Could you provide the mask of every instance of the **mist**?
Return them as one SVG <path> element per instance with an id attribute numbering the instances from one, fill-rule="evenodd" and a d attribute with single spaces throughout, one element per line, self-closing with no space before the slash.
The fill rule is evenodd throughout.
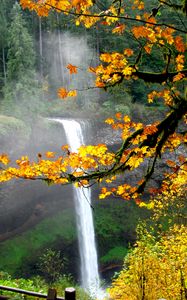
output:
<path id="1" fill-rule="evenodd" d="M 86 37 L 76 37 L 67 32 L 63 33 L 45 33 L 42 38 L 43 52 L 40 61 L 42 65 L 43 74 L 36 70 L 35 75 L 36 90 L 26 95 L 20 91 L 18 101 L 12 104 L 13 109 L 1 110 L 0 125 L 4 130 L 4 134 L 0 134 L 0 144 L 1 152 L 6 152 L 10 157 L 13 162 L 23 155 L 27 155 L 32 159 L 37 159 L 37 154 L 40 153 L 44 156 L 45 151 L 53 151 L 60 155 L 60 147 L 67 143 L 61 124 L 50 122 L 49 118 L 54 117 L 89 118 L 90 110 L 96 110 L 99 99 L 99 94 L 97 90 L 90 88 L 94 86 L 94 79 L 93 74 L 87 72 L 88 66 L 95 64 L 96 58 L 95 51 L 90 48 Z M 63 213 L 72 215 L 72 224 L 74 224 L 74 205 L 72 199 L 72 188 L 69 186 L 65 187 L 57 186 L 47 186 L 44 182 L 24 180 L 19 179 L 1 185 L 0 190 L 0 236 L 1 248 L 2 250 L 7 241 L 22 236 L 26 232 L 36 227 L 42 220 L 51 218 L 61 211 Z M 74 89 L 78 89 L 78 96 L 64 101 L 57 98 L 57 89 L 64 86 L 67 90 Z M 68 63 L 74 65 L 78 68 L 78 74 L 70 74 L 67 68 Z M 16 241 L 11 251 L 12 254 L 20 248 Z M 76 245 L 73 245 L 75 259 L 77 259 L 78 250 Z M 19 81 L 13 83 L 13 85 L 19 86 Z M 72 242 L 76 244 L 76 237 Z M 64 238 L 59 236 L 59 241 Z M 75 264 L 74 258 L 71 262 Z M 28 240 L 28 245 L 32 242 Z"/>
<path id="2" fill-rule="evenodd" d="M 64 34 L 57 32 L 58 33 L 46 34 L 43 39 L 43 42 L 45 46 L 43 51 L 46 63 L 49 67 L 49 71 L 47 80 L 49 85 L 49 92 L 51 91 L 53 98 L 56 98 L 57 88 L 64 87 L 68 90 L 74 89 L 78 90 L 78 96 L 74 99 L 70 99 L 70 98 L 66 101 L 61 101 L 62 107 L 68 106 L 68 101 L 72 103 L 73 101 L 73 104 L 77 110 L 77 116 L 83 110 L 86 116 L 90 109 L 94 109 L 98 105 L 99 97 L 99 93 L 97 89 L 93 88 L 95 84 L 93 74 L 88 71 L 88 66 L 94 66 L 97 58 L 94 50 L 89 47 L 88 42 L 86 37 L 76 37 L 69 33 L 64 33 Z M 68 64 L 73 65 L 77 67 L 77 74 L 71 74 L 67 68 Z"/>

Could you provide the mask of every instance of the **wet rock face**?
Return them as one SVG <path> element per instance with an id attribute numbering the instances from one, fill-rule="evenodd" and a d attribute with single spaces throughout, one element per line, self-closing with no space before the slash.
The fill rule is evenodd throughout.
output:
<path id="1" fill-rule="evenodd" d="M 100 122 L 101 123 L 97 123 L 93 124 L 92 129 L 92 135 L 90 139 L 92 144 L 101 144 L 103 143 L 109 146 L 121 144 L 121 132 L 116 130 L 111 130 L 111 127 L 108 125 L 104 123 Z"/>

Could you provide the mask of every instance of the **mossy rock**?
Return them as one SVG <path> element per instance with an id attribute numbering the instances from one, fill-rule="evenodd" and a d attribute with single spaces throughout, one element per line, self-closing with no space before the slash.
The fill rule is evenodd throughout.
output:
<path id="1" fill-rule="evenodd" d="M 27 125 L 21 120 L 11 116 L 1 115 L 0 116 L 0 142 L 2 146 L 1 151 L 9 152 L 9 150 L 18 149 L 24 147 L 25 144 L 29 139 L 31 131 L 30 127 Z"/>
<path id="2" fill-rule="evenodd" d="M 6 136 L 10 135 L 14 132 L 16 131 L 20 133 L 20 135 L 27 136 L 28 136 L 28 133 L 30 133 L 30 128 L 21 120 L 14 117 L 2 115 L 0 115 L 0 135 Z"/>

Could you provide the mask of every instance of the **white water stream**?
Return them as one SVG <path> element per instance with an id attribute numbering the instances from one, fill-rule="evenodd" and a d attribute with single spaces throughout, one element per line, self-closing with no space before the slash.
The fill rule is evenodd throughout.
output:
<path id="1" fill-rule="evenodd" d="M 93 219 L 92 213 L 91 202 L 91 192 L 90 188 L 77 188 L 73 187 L 74 200 L 75 204 L 78 236 L 79 246 L 81 265 L 81 279 L 83 288 L 88 291 L 92 296 L 96 296 L 98 299 L 102 299 L 104 295 L 102 290 L 100 288 L 100 281 L 99 277 L 97 255 L 95 239 Z M 80 146 L 85 144 L 82 128 L 80 123 L 74 120 L 62 119 L 52 119 L 60 123 L 61 123 L 64 129 L 66 135 L 67 141 L 70 147 L 71 151 L 76 152 Z"/>

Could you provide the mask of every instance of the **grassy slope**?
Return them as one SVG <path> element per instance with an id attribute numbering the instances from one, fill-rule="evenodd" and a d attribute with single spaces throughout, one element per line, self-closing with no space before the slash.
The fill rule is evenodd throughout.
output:
<path id="1" fill-rule="evenodd" d="M 72 215 L 67 209 L 62 212 L 60 212 L 56 215 L 52 217 L 46 219 L 42 221 L 33 228 L 25 232 L 21 235 L 13 238 L 4 242 L 0 245 L 0 252 L 1 254 L 0 259 L 0 263 L 1 269 L 5 270 L 10 273 L 13 274 L 20 265 L 24 259 L 35 255 L 35 252 L 45 247 L 49 247 L 51 243 L 60 238 L 64 239 L 66 243 L 70 243 L 71 241 L 75 239 L 76 235 L 74 223 L 74 219 Z"/>

